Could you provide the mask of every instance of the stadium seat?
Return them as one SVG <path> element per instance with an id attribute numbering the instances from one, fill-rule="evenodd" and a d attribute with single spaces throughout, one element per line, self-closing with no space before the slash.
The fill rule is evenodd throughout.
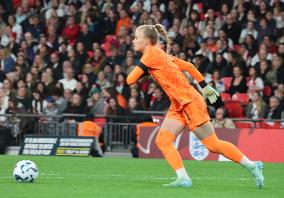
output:
<path id="1" fill-rule="evenodd" d="M 225 104 L 225 108 L 227 109 L 229 117 L 234 118 L 243 118 L 244 116 L 244 112 L 243 108 L 241 104 L 241 102 L 237 101 L 227 101 Z"/>
<path id="2" fill-rule="evenodd" d="M 254 122 L 246 121 L 237 121 L 233 124 L 235 124 L 237 128 L 254 128 L 255 127 Z"/>
<path id="3" fill-rule="evenodd" d="M 228 91 L 231 85 L 232 77 L 224 77 L 220 80 L 222 80 L 225 86 L 225 90 Z"/>
<path id="4" fill-rule="evenodd" d="M 270 122 L 265 121 L 261 122 L 258 122 L 256 126 L 258 128 L 273 129 L 280 129 L 281 127 L 281 123 L 279 122 Z"/>
<path id="5" fill-rule="evenodd" d="M 248 95 L 244 93 L 237 93 L 233 95 L 232 98 L 233 101 L 238 101 L 242 103 L 242 105 L 248 105 L 249 101 L 250 100 Z"/>
<path id="6" fill-rule="evenodd" d="M 109 43 L 103 43 L 102 45 L 101 43 L 101 48 L 104 50 L 107 57 L 111 56 L 111 49 L 110 51 L 111 47 L 111 44 Z"/>
<path id="7" fill-rule="evenodd" d="M 106 118 L 95 118 L 94 122 L 102 128 L 103 128 L 106 123 L 107 119 L 106 121 Z"/>
<path id="8" fill-rule="evenodd" d="M 270 97 L 269 96 L 271 95 L 272 91 L 271 87 L 269 86 L 265 86 L 263 92 L 264 96 Z"/>
<path id="9" fill-rule="evenodd" d="M 231 101 L 232 99 L 230 94 L 228 93 L 221 93 L 220 95 L 221 99 L 224 103 L 228 101 Z"/>

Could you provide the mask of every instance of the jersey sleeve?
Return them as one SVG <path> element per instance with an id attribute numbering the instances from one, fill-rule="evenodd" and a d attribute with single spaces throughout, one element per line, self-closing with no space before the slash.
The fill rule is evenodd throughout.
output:
<path id="1" fill-rule="evenodd" d="M 139 66 L 141 66 L 141 64 L 144 68 L 146 67 L 148 69 L 152 69 L 154 64 L 157 62 L 156 57 L 158 57 L 157 55 L 158 51 L 157 51 L 156 47 L 150 47 L 143 55 L 140 60 L 140 62 Z"/>
<path id="2" fill-rule="evenodd" d="M 204 81 L 204 77 L 202 75 L 196 68 L 192 63 L 185 61 L 174 56 L 171 57 L 174 59 L 174 63 L 183 71 L 187 71 L 191 76 L 199 82 L 200 82 Z"/>
<path id="3" fill-rule="evenodd" d="M 129 85 L 133 84 L 143 76 L 144 72 L 144 70 L 139 66 L 135 66 L 135 67 L 130 73 L 127 77 L 126 81 L 128 85 Z"/>

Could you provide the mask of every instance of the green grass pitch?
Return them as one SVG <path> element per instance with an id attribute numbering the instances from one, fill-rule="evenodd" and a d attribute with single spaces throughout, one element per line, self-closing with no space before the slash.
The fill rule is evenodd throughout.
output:
<path id="1" fill-rule="evenodd" d="M 7 156 L 0 156 L 0 197 L 7 198 L 13 197 L 26 198 L 43 198 L 47 197 L 54 198 L 58 197 L 63 198 L 67 197 L 86 198 L 92 197 L 93 198 L 107 197 L 124 198 L 132 197 L 155 198 L 162 197 L 181 198 L 185 197 L 198 198 L 231 198 L 236 197 L 261 198 L 265 197 L 270 198 L 279 198 L 284 197 L 284 164 L 276 163 L 264 163 L 265 186 L 262 190 L 256 189 L 255 182 L 247 171 L 240 166 L 231 162 L 185 161 L 186 168 L 190 173 L 193 179 L 193 188 L 171 188 L 163 187 L 162 184 L 173 181 L 175 174 L 169 167 L 164 160 L 148 159 L 106 158 L 56 157 Z M 28 159 L 34 161 L 39 167 L 40 173 L 38 181 L 26 184 L 22 183 L 17 183 L 12 176 L 12 171 L 15 163 L 23 159 Z"/>

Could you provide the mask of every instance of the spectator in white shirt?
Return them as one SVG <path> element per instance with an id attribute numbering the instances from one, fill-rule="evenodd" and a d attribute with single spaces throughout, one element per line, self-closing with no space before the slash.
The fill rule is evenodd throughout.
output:
<path id="1" fill-rule="evenodd" d="M 46 11 L 45 15 L 45 19 L 47 19 L 47 20 L 51 18 L 49 17 L 56 15 L 58 17 L 64 17 L 65 14 L 64 9 L 64 5 L 62 4 L 59 5 L 59 4 L 58 0 L 51 0 L 51 8 Z"/>
<path id="2" fill-rule="evenodd" d="M 247 84 L 248 88 L 248 91 L 247 93 L 251 99 L 254 93 L 259 93 L 262 97 L 262 93 L 264 89 L 264 84 L 263 80 L 259 77 L 258 73 L 255 67 L 251 67 L 249 70 L 249 80 Z"/>
<path id="3" fill-rule="evenodd" d="M 212 63 L 213 61 L 213 55 L 211 51 L 209 50 L 207 45 L 206 42 L 201 42 L 200 45 L 200 49 L 194 54 L 196 55 L 200 54 L 206 57 L 208 57 L 208 58 Z"/>
<path id="4" fill-rule="evenodd" d="M 247 35 L 250 34 L 256 39 L 258 34 L 259 33 L 255 30 L 253 21 L 248 21 L 247 26 L 245 29 L 242 29 L 241 34 L 239 39 L 239 43 L 243 43 Z"/>
<path id="5" fill-rule="evenodd" d="M 64 74 L 65 78 L 64 78 L 58 81 L 63 84 L 64 91 L 66 89 L 69 89 L 73 91 L 76 88 L 77 80 L 73 78 L 73 69 L 71 68 L 66 68 Z"/>
<path id="6" fill-rule="evenodd" d="M 10 15 L 8 18 L 8 23 L 12 28 L 12 32 L 13 32 L 17 33 L 16 42 L 19 43 L 22 36 L 22 26 L 16 23 L 16 19 L 14 15 Z"/>

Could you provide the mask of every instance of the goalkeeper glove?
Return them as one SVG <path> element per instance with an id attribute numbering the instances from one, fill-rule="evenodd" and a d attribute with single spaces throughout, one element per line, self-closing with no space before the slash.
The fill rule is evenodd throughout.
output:
<path id="1" fill-rule="evenodd" d="M 205 81 L 202 81 L 199 83 L 200 85 L 203 89 L 203 97 L 206 101 L 207 98 L 211 104 L 215 103 L 216 102 L 218 97 L 219 97 L 219 93 L 213 88 L 209 85 L 207 85 Z"/>

